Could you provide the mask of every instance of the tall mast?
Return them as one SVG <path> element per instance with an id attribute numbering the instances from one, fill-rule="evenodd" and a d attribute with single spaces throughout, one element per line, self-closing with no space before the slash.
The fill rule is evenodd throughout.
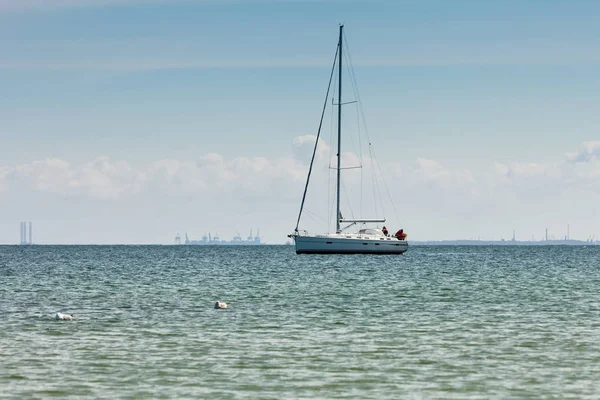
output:
<path id="1" fill-rule="evenodd" d="M 341 216 L 340 211 L 340 185 L 341 181 L 340 177 L 341 165 L 341 122 L 342 100 L 342 58 L 343 42 L 342 44 L 343 36 L 343 25 L 340 25 L 339 30 L 339 53 L 338 51 L 339 58 L 338 65 L 339 73 L 338 80 L 339 84 L 338 97 L 338 133 L 337 164 L 337 190 L 336 203 L 337 207 L 336 218 L 336 233 L 341 232 L 340 225 Z"/>

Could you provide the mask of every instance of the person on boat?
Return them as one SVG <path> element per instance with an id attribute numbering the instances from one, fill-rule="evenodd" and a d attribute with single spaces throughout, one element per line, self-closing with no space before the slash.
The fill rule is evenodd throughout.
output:
<path id="1" fill-rule="evenodd" d="M 406 232 L 405 234 L 403 230 L 404 229 L 400 229 L 400 230 L 396 232 L 395 236 L 396 236 L 398 240 L 405 240 L 405 239 L 407 236 Z"/>
<path id="2" fill-rule="evenodd" d="M 388 236 L 388 231 L 386 227 L 384 226 L 383 225 L 382 232 L 385 236 Z"/>

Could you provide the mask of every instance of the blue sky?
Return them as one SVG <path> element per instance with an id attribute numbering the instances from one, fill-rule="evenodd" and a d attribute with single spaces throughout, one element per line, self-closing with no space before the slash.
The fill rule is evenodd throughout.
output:
<path id="1" fill-rule="evenodd" d="M 0 243 L 15 243 L 19 220 L 34 220 L 37 241 L 47 243 L 168 243 L 178 231 L 198 235 L 217 230 L 223 238 L 259 225 L 268 242 L 282 242 L 294 225 L 308 154 L 295 138 L 315 134 L 340 22 L 344 23 L 368 125 L 380 163 L 385 164 L 394 197 L 402 204 L 399 218 L 413 239 L 510 236 L 514 227 L 523 238 L 541 234 L 546 225 L 558 235 L 570 221 L 573 235 L 586 239 L 600 223 L 594 206 L 599 198 L 599 129 L 600 3 L 589 1 L 480 1 L 240 0 L 236 1 L 184 0 L 0 0 Z"/>

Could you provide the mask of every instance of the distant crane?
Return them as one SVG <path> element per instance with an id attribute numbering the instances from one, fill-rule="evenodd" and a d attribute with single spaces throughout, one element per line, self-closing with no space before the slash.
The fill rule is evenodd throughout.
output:
<path id="1" fill-rule="evenodd" d="M 179 233 L 177 233 L 177 236 L 175 238 L 175 244 L 177 245 L 181 245 L 181 238 Z"/>
<path id="2" fill-rule="evenodd" d="M 188 245 L 190 244 L 190 241 L 187 233 L 185 233 L 185 239 L 186 237 L 185 242 L 185 244 Z"/>

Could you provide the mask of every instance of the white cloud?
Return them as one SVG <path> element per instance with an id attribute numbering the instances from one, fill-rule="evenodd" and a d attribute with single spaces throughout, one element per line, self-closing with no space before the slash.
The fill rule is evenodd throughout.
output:
<path id="1" fill-rule="evenodd" d="M 432 170 L 439 170 L 443 167 L 439 163 L 433 160 L 430 160 L 422 158 L 418 158 L 416 159 L 416 163 L 421 169 Z"/>
<path id="2" fill-rule="evenodd" d="M 126 162 L 112 162 L 106 157 L 99 157 L 91 161 L 74 167 L 64 160 L 56 158 L 48 158 L 28 164 L 23 164 L 12 167 L 7 166 L 0 168 L 0 185 L 4 190 L 15 189 L 28 189 L 40 192 L 45 192 L 66 195 L 87 195 L 91 197 L 108 199 L 113 198 L 118 198 L 122 193 L 135 191 L 137 173 L 131 169 Z"/>
<path id="3" fill-rule="evenodd" d="M 294 138 L 291 156 L 272 159 L 261 157 L 239 157 L 227 160 L 218 154 L 210 153 L 200 157 L 197 161 L 184 161 L 169 159 L 153 162 L 145 166 L 132 167 L 127 161 L 113 161 L 103 156 L 79 165 L 73 165 L 63 159 L 51 158 L 13 166 L 0 166 L 0 190 L 21 189 L 25 188 L 37 191 L 105 199 L 114 199 L 139 193 L 158 191 L 170 195 L 234 193 L 238 196 L 264 197 L 266 193 L 284 194 L 288 197 L 297 197 L 299 192 L 290 192 L 290 188 L 298 189 L 304 182 L 315 136 L 307 135 Z M 505 191 L 509 185 L 513 191 L 520 193 L 537 190 L 544 188 L 551 191 L 573 188 L 589 189 L 597 187 L 600 174 L 600 159 L 596 156 L 600 151 L 600 142 L 586 142 L 578 153 L 567 153 L 565 160 L 545 164 L 530 162 L 493 163 L 489 171 L 474 171 L 447 168 L 434 160 L 419 157 L 412 163 L 380 163 L 387 179 L 393 179 L 394 186 L 404 190 L 422 187 L 450 192 L 457 191 L 471 196 L 500 189 Z M 360 170 L 348 170 L 344 174 L 348 185 L 360 184 Z M 321 140 L 317 151 L 321 162 L 329 157 L 330 146 Z M 362 159 L 363 177 L 372 175 L 370 159 Z M 359 157 L 351 153 L 344 153 L 349 166 L 361 163 Z"/>
<path id="4" fill-rule="evenodd" d="M 522 191 L 527 191 L 531 192 L 543 189 L 548 192 L 556 193 L 565 190 L 579 189 L 586 190 L 594 190 L 599 187 L 598 178 L 600 174 L 600 142 L 584 142 L 580 151 L 567 153 L 564 159 L 559 161 L 546 163 L 522 162 L 516 162 L 505 164 L 495 163 L 492 168 L 494 172 L 494 184 L 512 185 Z"/>
<path id="5" fill-rule="evenodd" d="M 579 151 L 566 154 L 566 158 L 568 162 L 574 163 L 585 162 L 589 162 L 595 159 L 600 159 L 600 141 L 589 141 L 583 143 L 582 147 Z"/>
<path id="6" fill-rule="evenodd" d="M 296 137 L 293 141 L 292 148 L 293 156 L 297 159 L 302 160 L 306 160 L 309 162 L 313 152 L 316 139 L 316 135 L 304 135 Z M 319 139 L 316 156 L 320 159 L 328 157 L 330 153 L 331 149 L 328 143 L 326 143 L 321 137 Z"/>
<path id="7" fill-rule="evenodd" d="M 200 157 L 196 165 L 200 168 L 207 166 L 220 166 L 222 165 L 224 161 L 222 156 L 218 154 L 214 153 L 209 153 L 204 156 Z"/>
<path id="8" fill-rule="evenodd" d="M 147 192 L 168 195 L 204 195 L 209 196 L 225 194 L 235 195 L 242 199 L 252 197 L 264 197 L 273 194 L 289 193 L 287 188 L 294 187 L 305 178 L 306 166 L 291 158 L 283 158 L 271 160 L 261 157 L 240 157 L 228 160 L 217 154 L 209 153 L 195 162 L 170 159 L 160 160 L 141 167 L 134 168 L 124 161 L 113 161 L 104 156 L 79 165 L 72 165 L 64 160 L 52 158 L 14 166 L 0 166 L 0 187 L 4 190 L 31 190 L 59 194 L 66 196 L 80 196 L 110 200 Z"/>
<path id="9" fill-rule="evenodd" d="M 165 218 L 175 212 L 168 207 L 201 210 L 202 224 L 215 227 L 216 222 L 228 217 L 230 224 L 238 220 L 258 222 L 267 231 L 274 232 L 282 226 L 291 229 L 302 193 L 314 137 L 303 136 L 295 139 L 289 156 L 272 159 L 261 157 L 240 157 L 228 159 L 219 154 L 209 153 L 194 161 L 166 159 L 135 166 L 125 161 L 116 161 L 103 156 L 77 165 L 58 158 L 49 158 L 24 164 L 0 166 L 0 199 L 28 199 L 31 208 L 48 198 L 64 199 L 52 204 L 86 204 L 92 214 L 97 207 L 130 213 L 141 201 L 149 212 L 161 207 Z M 344 170 L 342 203 L 344 215 L 354 214 L 369 217 L 386 216 L 392 225 L 401 225 L 393 218 L 391 205 L 384 199 L 372 215 L 375 191 L 385 198 L 389 189 L 403 226 L 410 226 L 417 238 L 457 237 L 456 225 L 464 225 L 464 231 L 486 231 L 488 225 L 502 226 L 525 217 L 537 226 L 547 219 L 569 215 L 600 200 L 600 158 L 589 156 L 586 162 L 571 162 L 571 156 L 553 163 L 518 162 L 510 163 L 493 163 L 488 171 L 458 169 L 445 166 L 434 160 L 420 157 L 413 161 L 372 164 L 370 159 L 363 159 L 363 170 Z M 303 227 L 311 230 L 327 228 L 319 218 L 327 219 L 332 210 L 327 208 L 333 200 L 334 171 L 327 168 L 329 146 L 323 142 L 324 151 L 314 172 L 306 204 L 308 221 L 303 222 Z M 387 187 L 379 180 L 379 186 L 371 190 L 370 181 L 374 168 L 383 170 Z M 595 147 L 584 144 L 581 154 L 589 154 Z M 358 163 L 358 156 L 349 153 L 347 158 Z M 437 227 L 434 232 L 424 226 Z M 36 196 L 24 195 L 33 191 Z M 593 219 L 585 222 L 593 226 Z"/>
<path id="10" fill-rule="evenodd" d="M 434 185 L 444 189 L 451 189 L 470 188 L 479 184 L 471 172 L 464 170 L 454 170 L 446 168 L 439 163 L 433 160 L 422 158 L 417 158 L 413 166 L 407 166 L 407 170 L 404 174 L 405 178 L 410 180 L 413 186 L 428 185 Z"/>

